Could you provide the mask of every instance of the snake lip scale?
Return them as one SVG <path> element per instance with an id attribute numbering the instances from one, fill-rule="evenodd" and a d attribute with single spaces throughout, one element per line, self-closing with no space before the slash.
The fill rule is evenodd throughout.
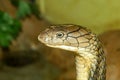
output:
<path id="1" fill-rule="evenodd" d="M 76 58 L 75 56 L 76 62 L 76 80 L 106 80 L 106 63 L 104 51 L 101 43 L 97 36 L 88 29 L 79 25 L 69 24 L 62 24 L 60 25 L 54 25 L 50 26 L 39 34 L 38 39 L 40 42 L 45 44 L 45 45 L 50 47 L 62 49 L 75 52 Z"/>

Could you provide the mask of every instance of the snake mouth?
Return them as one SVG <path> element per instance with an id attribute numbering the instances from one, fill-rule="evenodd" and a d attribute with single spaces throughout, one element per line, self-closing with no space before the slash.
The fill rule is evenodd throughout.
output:
<path id="1" fill-rule="evenodd" d="M 69 51 L 76 52 L 79 50 L 77 49 L 79 48 L 70 46 L 62 45 L 57 45 L 45 44 L 45 45 L 49 47 L 61 49 Z"/>

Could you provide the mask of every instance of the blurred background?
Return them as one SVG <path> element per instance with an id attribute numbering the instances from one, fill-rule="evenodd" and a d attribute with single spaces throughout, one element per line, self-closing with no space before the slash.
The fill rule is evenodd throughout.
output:
<path id="1" fill-rule="evenodd" d="M 120 78 L 120 40 L 120 9 L 119 0 L 98 0 L 100 1 L 92 0 L 0 0 L 0 80 L 75 80 L 76 74 L 75 67 L 75 63 L 74 56 L 71 52 L 58 49 L 49 48 L 42 44 L 37 40 L 37 37 L 41 31 L 45 29 L 47 25 L 48 26 L 52 24 L 62 24 L 66 23 L 73 24 L 78 24 L 82 26 L 88 27 L 90 29 L 95 33 L 96 33 L 102 42 L 106 51 L 107 63 L 107 80 L 119 80 Z"/>

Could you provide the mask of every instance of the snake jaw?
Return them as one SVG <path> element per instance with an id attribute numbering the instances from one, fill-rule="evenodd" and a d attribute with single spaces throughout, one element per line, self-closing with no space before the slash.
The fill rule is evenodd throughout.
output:
<path id="1" fill-rule="evenodd" d="M 52 46 L 48 44 L 47 45 L 47 46 L 55 48 L 57 48 L 69 51 L 76 52 L 77 52 L 78 48 L 70 46 L 60 45 L 61 46 L 57 45 Z"/>

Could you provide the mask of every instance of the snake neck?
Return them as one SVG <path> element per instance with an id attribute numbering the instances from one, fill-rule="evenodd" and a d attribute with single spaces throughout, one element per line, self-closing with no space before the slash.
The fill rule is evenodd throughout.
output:
<path id="1" fill-rule="evenodd" d="M 105 76 L 106 74 L 105 75 L 106 71 L 105 66 L 106 65 L 105 60 L 104 52 L 102 48 L 100 47 L 99 46 L 98 51 L 95 51 L 95 50 L 92 52 L 83 51 L 83 53 L 80 52 L 76 57 L 76 66 L 77 76 L 77 80 L 106 80 Z"/>

